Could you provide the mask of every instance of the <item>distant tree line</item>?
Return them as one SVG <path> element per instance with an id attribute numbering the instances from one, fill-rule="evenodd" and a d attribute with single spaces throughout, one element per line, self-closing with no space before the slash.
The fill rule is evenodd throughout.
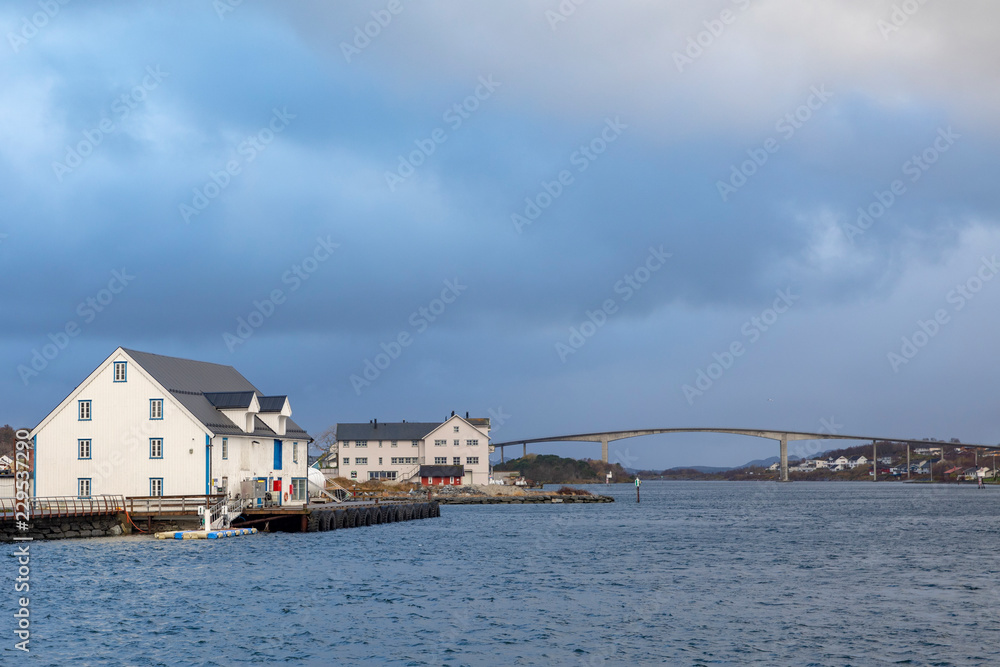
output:
<path id="1" fill-rule="evenodd" d="M 614 482 L 626 481 L 633 478 L 619 463 L 611 464 L 595 460 L 566 458 L 555 455 L 541 455 L 529 454 L 524 457 L 507 461 L 493 466 L 494 471 L 507 472 L 515 471 L 527 479 L 537 483 L 562 484 L 604 483 L 607 472 L 612 472 Z"/>

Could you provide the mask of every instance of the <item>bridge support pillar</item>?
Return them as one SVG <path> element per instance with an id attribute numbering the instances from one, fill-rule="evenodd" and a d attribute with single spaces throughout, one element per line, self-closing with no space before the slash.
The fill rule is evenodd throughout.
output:
<path id="1" fill-rule="evenodd" d="M 523 443 L 523 450 L 522 457 L 523 459 L 526 455 L 526 443 Z"/>
<path id="2" fill-rule="evenodd" d="M 601 441 L 602 447 L 602 461 L 607 464 L 609 460 L 608 450 L 608 446 L 609 442 L 607 437 L 603 437 Z"/>
<path id="3" fill-rule="evenodd" d="M 780 481 L 785 482 L 789 482 L 788 471 L 787 437 L 780 439 Z"/>

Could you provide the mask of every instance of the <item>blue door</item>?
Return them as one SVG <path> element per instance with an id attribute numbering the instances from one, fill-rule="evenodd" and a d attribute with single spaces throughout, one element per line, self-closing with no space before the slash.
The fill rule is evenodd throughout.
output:
<path id="1" fill-rule="evenodd" d="M 274 463 L 273 468 L 276 470 L 282 470 L 282 441 L 275 438 L 274 443 Z"/>

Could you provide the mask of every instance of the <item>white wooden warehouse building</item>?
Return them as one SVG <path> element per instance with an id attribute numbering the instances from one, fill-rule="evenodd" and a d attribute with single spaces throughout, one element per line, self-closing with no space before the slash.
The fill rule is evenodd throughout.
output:
<path id="1" fill-rule="evenodd" d="M 35 496 L 87 496 L 109 494 L 135 497 L 218 493 L 225 489 L 235 494 L 244 480 L 264 479 L 281 504 L 304 504 L 307 496 L 308 443 L 313 439 L 290 418 L 292 413 L 287 396 L 266 396 L 232 367 L 118 348 L 32 430 L 35 453 L 33 488 Z"/>

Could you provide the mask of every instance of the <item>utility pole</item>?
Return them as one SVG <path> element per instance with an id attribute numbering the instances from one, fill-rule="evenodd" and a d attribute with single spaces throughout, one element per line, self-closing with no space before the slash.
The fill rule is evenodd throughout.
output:
<path id="1" fill-rule="evenodd" d="M 911 479 L 910 478 L 910 445 L 911 444 L 907 443 L 907 480 Z"/>

